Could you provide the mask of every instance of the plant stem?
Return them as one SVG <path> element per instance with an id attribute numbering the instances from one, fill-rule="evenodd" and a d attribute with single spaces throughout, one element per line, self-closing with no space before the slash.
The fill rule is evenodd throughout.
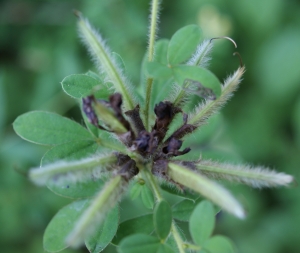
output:
<path id="1" fill-rule="evenodd" d="M 153 0 L 152 2 L 151 9 L 150 24 L 149 35 L 150 33 L 149 40 L 148 56 L 148 60 L 149 62 L 153 61 L 154 55 L 154 46 L 156 34 L 158 17 L 159 8 L 159 4 L 160 0 Z"/>
<path id="2" fill-rule="evenodd" d="M 149 41 L 148 56 L 148 60 L 149 62 L 153 61 L 155 48 L 154 47 L 156 34 L 158 17 L 159 7 L 160 0 L 154 0 L 152 1 L 151 10 L 150 22 L 149 35 Z M 148 131 L 149 129 L 149 115 L 151 95 L 153 80 L 152 78 L 147 78 L 146 86 L 145 107 L 144 114 L 145 112 L 145 126 Z"/>
<path id="3" fill-rule="evenodd" d="M 180 235 L 176 226 L 176 224 L 174 220 L 172 221 L 171 232 L 176 242 L 179 252 L 180 253 L 185 253 L 184 247 L 183 247 L 185 243 L 183 241 Z"/>
<path id="4" fill-rule="evenodd" d="M 146 92 L 145 107 L 144 114 L 145 112 L 145 126 L 148 131 L 150 130 L 149 122 L 150 110 L 151 93 L 152 90 L 153 78 L 147 78 L 146 88 Z"/>
<path id="5" fill-rule="evenodd" d="M 154 178 L 152 174 L 148 169 L 147 166 L 144 170 L 143 168 L 143 175 L 144 175 L 146 180 L 150 185 L 156 199 L 159 201 L 163 200 L 163 198 L 159 190 L 159 187 Z M 177 229 L 176 224 L 173 219 L 170 233 L 171 232 L 176 242 L 179 252 L 180 253 L 185 253 L 183 245 L 184 245 L 184 243 Z"/>
<path id="6" fill-rule="evenodd" d="M 154 194 L 156 199 L 159 201 L 161 201 L 163 198 L 159 190 L 159 187 L 156 182 L 152 174 L 146 165 L 145 169 L 142 170 L 143 176 L 144 176 L 146 180 L 149 184 Z"/>

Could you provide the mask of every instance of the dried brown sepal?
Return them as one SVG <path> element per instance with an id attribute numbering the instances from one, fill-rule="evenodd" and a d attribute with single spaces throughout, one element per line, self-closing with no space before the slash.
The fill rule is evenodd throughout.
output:
<path id="1" fill-rule="evenodd" d="M 160 160 L 158 160 L 154 161 L 152 168 L 152 174 L 154 175 L 165 179 L 167 180 L 170 178 L 167 175 L 168 165 L 168 161 L 164 159 Z"/>
<path id="2" fill-rule="evenodd" d="M 162 149 L 163 153 L 169 156 L 176 156 L 183 155 L 187 153 L 191 150 L 190 148 L 186 148 L 182 151 L 179 151 L 179 150 L 181 147 L 183 142 L 181 141 L 183 140 L 179 140 L 173 137 L 172 137 L 168 143 L 169 144 Z"/>
<path id="3" fill-rule="evenodd" d="M 92 104 L 95 100 L 95 97 L 92 95 L 84 98 L 82 98 L 82 101 L 83 111 L 85 114 L 89 122 L 93 125 L 100 129 L 108 131 L 108 130 L 103 127 L 100 124 L 99 126 L 98 118 L 92 106 Z"/>
<path id="4" fill-rule="evenodd" d="M 160 102 L 159 104 L 155 105 L 154 111 L 156 115 L 156 119 L 155 124 L 153 127 L 153 130 L 157 131 L 157 135 L 159 143 L 164 138 L 168 129 L 168 127 L 177 113 L 181 112 L 180 108 L 174 106 L 171 102 L 167 101 L 164 102 Z"/>
<path id="5" fill-rule="evenodd" d="M 133 177 L 139 173 L 139 171 L 134 160 L 130 159 L 124 164 L 123 165 L 120 170 L 119 170 L 117 174 L 122 176 L 126 181 L 128 181 L 133 178 Z"/>
<path id="6" fill-rule="evenodd" d="M 130 160 L 132 159 L 127 155 L 120 153 L 115 153 L 116 157 L 117 157 L 117 161 L 116 165 L 118 166 L 122 166 L 123 165 Z"/>
<path id="7" fill-rule="evenodd" d="M 122 95 L 119 93 L 115 93 L 109 97 L 109 103 L 115 113 L 116 118 L 120 121 L 120 122 L 127 130 L 131 130 L 129 122 L 125 119 L 122 113 L 122 108 L 121 110 L 122 102 Z"/>
<path id="8" fill-rule="evenodd" d="M 136 136 L 137 137 L 139 133 L 146 130 L 144 125 L 140 116 L 140 106 L 138 105 L 133 109 L 125 112 L 125 114 L 128 118 L 130 122 L 134 132 Z"/>
<path id="9" fill-rule="evenodd" d="M 148 153 L 153 153 L 156 148 L 157 148 L 158 144 L 158 140 L 156 135 L 156 131 L 153 131 L 150 133 L 146 131 L 141 131 L 135 141 L 133 142 L 136 148 L 139 152 L 143 154 Z"/>

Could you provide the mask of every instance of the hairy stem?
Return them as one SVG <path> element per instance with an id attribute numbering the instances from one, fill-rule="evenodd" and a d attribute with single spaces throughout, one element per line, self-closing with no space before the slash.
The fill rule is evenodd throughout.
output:
<path id="1" fill-rule="evenodd" d="M 152 174 L 148 168 L 146 168 L 143 170 L 143 174 L 146 180 L 150 185 L 156 199 L 159 201 L 163 200 L 163 198 L 159 190 L 160 187 L 159 186 L 155 180 Z M 184 248 L 184 243 L 177 229 L 176 224 L 174 220 L 172 220 L 171 233 L 173 236 L 176 242 L 179 252 L 180 253 L 185 253 Z"/>
<path id="2" fill-rule="evenodd" d="M 100 68 L 103 72 L 107 73 L 108 78 L 113 84 L 117 91 L 118 91 L 122 94 L 126 110 L 130 110 L 134 108 L 134 101 L 129 91 L 129 85 L 124 78 L 122 71 L 118 66 L 116 66 L 115 62 L 111 56 L 109 51 L 100 35 L 95 31 L 87 21 L 83 17 L 79 16 L 79 20 L 78 24 L 79 26 L 79 30 L 83 39 L 84 44 L 86 45 L 88 49 L 94 57 L 96 61 L 100 66 Z"/>
<path id="3" fill-rule="evenodd" d="M 171 232 L 176 242 L 179 252 L 180 253 L 185 253 L 184 246 L 185 244 L 182 239 L 180 235 L 176 226 L 176 224 L 174 220 L 172 221 Z"/>
<path id="4" fill-rule="evenodd" d="M 155 49 L 154 45 L 155 43 L 156 34 L 159 9 L 160 0 L 154 0 L 152 1 L 151 10 L 150 20 L 149 37 L 148 60 L 149 62 L 153 61 L 154 57 Z M 149 113 L 150 108 L 151 96 L 153 82 L 153 78 L 147 78 L 146 86 L 145 107 L 144 114 L 145 112 L 145 126 L 148 131 L 149 129 L 149 119 L 150 111 Z"/>

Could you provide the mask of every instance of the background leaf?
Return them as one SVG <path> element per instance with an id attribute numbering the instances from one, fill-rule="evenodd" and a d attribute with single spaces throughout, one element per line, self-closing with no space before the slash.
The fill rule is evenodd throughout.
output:
<path id="1" fill-rule="evenodd" d="M 43 241 L 44 249 L 49 252 L 57 252 L 62 250 L 69 246 L 65 242 L 66 238 L 72 230 L 75 223 L 79 217 L 88 206 L 89 200 L 81 200 L 72 203 L 65 207 L 60 210 L 53 218 L 48 225 L 45 231 Z"/>
<path id="2" fill-rule="evenodd" d="M 76 141 L 59 145 L 58 145 L 50 149 L 43 157 L 41 162 L 41 166 L 60 160 L 65 160 L 69 161 L 76 160 L 93 156 L 100 152 L 104 149 L 95 142 L 93 141 Z M 104 185 L 104 179 L 100 179 L 94 180 L 92 177 L 91 180 L 84 182 L 70 182 L 63 184 L 65 185 L 57 184 L 51 180 L 47 183 L 47 187 L 56 194 L 65 197 L 73 199 L 77 199 L 89 197 L 92 197 Z"/>
<path id="3" fill-rule="evenodd" d="M 13 124 L 15 132 L 21 137 L 26 140 L 32 142 L 39 144 L 50 145 L 56 145 L 72 141 L 91 139 L 90 133 L 83 127 L 77 123 L 69 119 L 54 113 L 39 111 L 33 111 L 24 114 L 20 116 L 15 120 Z"/>
<path id="4" fill-rule="evenodd" d="M 97 253 L 103 251 L 111 241 L 115 235 L 117 231 L 119 223 L 119 208 L 117 205 L 116 207 L 112 209 L 108 212 L 104 221 L 100 228 L 97 228 L 96 232 L 91 235 L 89 235 L 85 241 L 86 246 L 88 249 L 90 253 Z"/>
<path id="5" fill-rule="evenodd" d="M 186 80 L 187 79 L 195 81 L 199 83 L 206 88 L 210 89 L 212 90 L 214 95 L 217 97 L 221 94 L 221 86 L 220 82 L 216 76 L 213 73 L 206 69 L 197 66 L 193 66 L 181 65 L 182 66 L 177 66 L 173 68 L 173 72 L 175 80 L 177 81 L 179 85 L 183 85 Z"/>
<path id="6" fill-rule="evenodd" d="M 210 202 L 205 200 L 205 201 L 200 202 L 194 210 L 190 218 L 189 229 L 190 227 L 190 232 L 194 242 L 200 246 L 204 246 L 203 245 L 211 235 L 213 231 L 215 223 L 215 212 L 213 207 L 211 203 Z"/>
<path id="7" fill-rule="evenodd" d="M 107 99 L 109 94 L 109 90 L 108 90 L 106 85 L 101 81 L 90 76 L 91 75 L 81 74 L 74 74 L 66 77 L 61 82 L 63 90 L 69 95 L 74 98 L 80 99 L 81 98 L 94 94 L 96 98 L 103 99 Z"/>
<path id="8" fill-rule="evenodd" d="M 153 214 L 147 214 L 131 219 L 121 222 L 116 235 L 113 240 L 113 243 L 118 244 L 124 238 L 130 235 L 139 233 L 148 234 L 152 233 L 154 231 L 153 218 Z"/>
<path id="9" fill-rule="evenodd" d="M 140 253 L 142 248 L 144 252 L 150 253 L 171 253 L 174 251 L 167 245 L 161 244 L 159 240 L 159 239 L 156 238 L 148 235 L 139 234 L 135 234 L 135 235 L 130 236 L 121 241 L 118 250 L 119 253 Z"/>
<path id="10" fill-rule="evenodd" d="M 156 232 L 160 239 L 164 240 L 168 235 L 170 231 L 172 222 L 172 215 L 171 208 L 167 201 L 163 200 L 162 200 L 155 205 L 153 219 Z"/>
<path id="11" fill-rule="evenodd" d="M 204 250 L 201 250 L 200 253 L 234 253 L 235 251 L 231 241 L 230 240 L 230 239 L 223 236 L 220 236 L 218 235 L 211 238 L 206 242 L 204 246 Z"/>
<path id="12" fill-rule="evenodd" d="M 187 199 L 185 199 L 181 201 L 172 206 L 172 214 L 173 218 L 174 218 L 181 221 L 189 221 L 191 215 L 195 207 L 200 200 L 200 199 L 195 201 Z"/>
<path id="13" fill-rule="evenodd" d="M 192 55 L 196 49 L 197 46 L 200 42 L 202 38 L 202 33 L 200 28 L 196 25 L 189 25 L 182 28 L 175 33 L 172 37 L 169 44 L 168 49 L 167 57 L 168 59 L 168 63 L 172 65 L 176 65 L 181 63 L 189 59 Z"/>
<path id="14" fill-rule="evenodd" d="M 141 195 L 142 201 L 146 208 L 147 207 L 149 209 L 153 209 L 154 203 L 154 197 L 152 192 L 149 187 L 145 184 L 143 185 L 142 186 Z"/>

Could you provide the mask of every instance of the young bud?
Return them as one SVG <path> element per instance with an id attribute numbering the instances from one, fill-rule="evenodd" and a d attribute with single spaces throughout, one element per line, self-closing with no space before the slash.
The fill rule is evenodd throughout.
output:
<path id="1" fill-rule="evenodd" d="M 58 183 L 68 180 L 77 181 L 82 181 L 93 176 L 99 176 L 99 172 L 112 165 L 117 161 L 117 156 L 114 154 L 109 154 L 111 155 L 96 157 L 88 158 L 77 161 L 61 161 L 38 168 L 34 168 L 29 171 L 29 178 L 35 183 L 39 185 L 45 185 L 49 180 L 53 180 Z"/>
<path id="2" fill-rule="evenodd" d="M 80 217 L 76 223 L 73 230 L 66 239 L 66 244 L 75 247 L 79 247 L 84 242 L 84 238 L 88 233 L 92 233 L 101 223 L 104 219 L 108 211 L 115 206 L 120 198 L 125 186 L 127 186 L 127 182 L 121 175 L 117 175 L 107 183 L 94 199 L 91 204 Z"/>
<path id="3" fill-rule="evenodd" d="M 248 165 L 240 165 L 222 164 L 215 162 L 207 160 L 202 160 L 196 164 L 197 168 L 203 173 L 209 177 L 219 179 L 223 179 L 237 182 L 249 185 L 258 188 L 267 187 L 286 186 L 294 181 L 293 177 L 284 173 L 278 173 L 263 167 L 252 167 Z"/>
<path id="4" fill-rule="evenodd" d="M 188 168 L 178 164 L 172 163 L 168 163 L 168 174 L 174 181 L 199 193 L 221 207 L 225 210 L 233 214 L 241 219 L 245 217 L 245 213 L 242 207 L 239 203 L 227 190 L 216 183 L 208 179 L 202 175 Z"/>

